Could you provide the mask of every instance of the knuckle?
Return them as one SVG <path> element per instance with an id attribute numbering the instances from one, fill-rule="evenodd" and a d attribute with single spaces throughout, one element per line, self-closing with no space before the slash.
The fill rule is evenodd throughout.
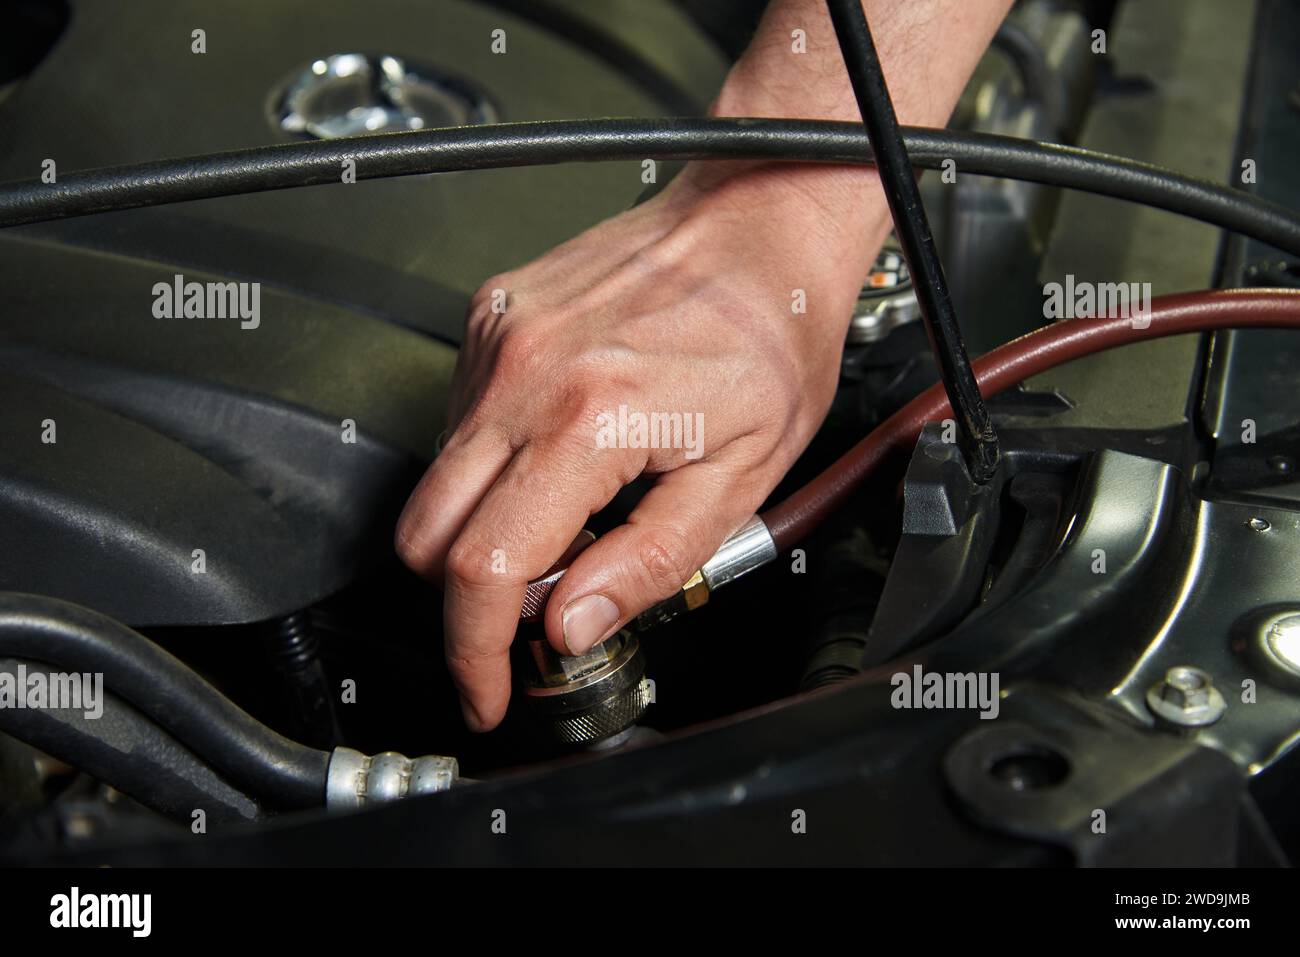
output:
<path id="1" fill-rule="evenodd" d="M 567 365 L 564 384 L 555 392 L 554 399 L 558 419 L 588 434 L 603 422 L 616 415 L 619 406 L 639 407 L 638 390 L 630 383 L 607 370 L 589 368 L 581 361 Z"/>
<path id="2" fill-rule="evenodd" d="M 470 586 L 481 586 L 501 582 L 504 576 L 494 569 L 495 552 L 499 551 L 474 540 L 463 537 L 455 542 L 448 551 L 445 564 L 445 571 L 448 578 Z M 500 568 L 500 562 L 495 563 Z"/>
<path id="3" fill-rule="evenodd" d="M 562 415 L 569 422 L 584 422 L 595 416 L 604 405 L 604 384 L 599 376 L 584 372 L 576 368 L 570 368 L 566 375 L 564 385 L 558 390 L 557 404 Z"/>
<path id="4" fill-rule="evenodd" d="M 492 324 L 493 316 L 489 306 L 485 303 L 471 303 L 466 319 L 466 338 L 467 344 L 473 344 Z"/>
<path id="5" fill-rule="evenodd" d="M 583 437 L 589 448 L 593 443 L 593 435 L 603 416 L 610 413 L 617 403 L 611 401 L 610 392 L 602 378 L 596 375 L 578 373 L 568 375 L 566 382 L 556 396 L 557 421 L 564 422 L 570 431 Z"/>
<path id="6" fill-rule="evenodd" d="M 511 280 L 510 273 L 498 273 L 483 281 L 471 298 L 470 303 L 472 308 L 485 304 L 490 304 L 499 289 L 509 291 Z"/>
<path id="7" fill-rule="evenodd" d="M 511 277 L 506 274 L 491 277 L 479 287 L 470 298 L 466 315 L 466 326 L 471 338 L 475 336 L 490 336 L 500 325 L 510 307 L 510 287 Z"/>
<path id="8" fill-rule="evenodd" d="M 681 532 L 667 527 L 657 527 L 643 533 L 637 548 L 637 558 L 646 580 L 653 590 L 657 600 L 668 597 L 685 583 L 694 571 L 691 565 L 687 540 Z"/>
<path id="9" fill-rule="evenodd" d="M 394 548 L 401 562 L 416 573 L 424 573 L 426 570 L 424 566 L 424 550 L 417 545 L 412 537 L 411 531 L 404 522 L 398 525 L 394 535 Z"/>
<path id="10" fill-rule="evenodd" d="M 543 344 L 536 335 L 528 331 L 515 327 L 505 332 L 501 340 L 497 355 L 497 364 L 500 372 L 511 377 L 527 374 L 535 368 L 540 357 L 540 351 Z"/>

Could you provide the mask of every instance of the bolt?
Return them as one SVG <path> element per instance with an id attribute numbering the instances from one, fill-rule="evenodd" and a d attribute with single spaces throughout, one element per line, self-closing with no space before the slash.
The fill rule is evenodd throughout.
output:
<path id="1" fill-rule="evenodd" d="M 1267 461 L 1269 468 L 1281 474 L 1290 474 L 1294 468 L 1294 462 L 1290 457 L 1283 455 L 1272 455 Z"/>
<path id="2" fill-rule="evenodd" d="M 1267 532 L 1271 527 L 1270 523 L 1266 520 L 1260 517 L 1253 517 L 1247 523 L 1252 530 L 1259 532 Z"/>
<path id="3" fill-rule="evenodd" d="M 1188 667 L 1180 667 L 1169 670 L 1160 689 L 1161 699 L 1185 711 L 1202 708 L 1208 705 L 1210 686 L 1204 673 Z"/>
<path id="4" fill-rule="evenodd" d="M 1210 724 L 1218 720 L 1226 709 L 1226 703 L 1222 695 L 1213 685 L 1211 676 L 1200 669 L 1188 666 L 1178 666 L 1168 670 L 1162 681 L 1154 685 L 1148 690 L 1146 698 L 1149 707 L 1156 716 L 1170 723 L 1187 727 L 1197 727 Z"/>

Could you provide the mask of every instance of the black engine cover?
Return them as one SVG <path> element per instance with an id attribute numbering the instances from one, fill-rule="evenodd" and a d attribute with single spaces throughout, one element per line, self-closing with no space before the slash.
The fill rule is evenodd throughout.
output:
<path id="1" fill-rule="evenodd" d="M 88 605 L 135 626 L 253 622 L 283 615 L 326 596 L 390 553 L 393 521 L 439 435 L 466 302 L 476 285 L 631 204 L 643 188 L 638 163 L 583 168 L 532 168 L 418 177 L 235 197 L 37 225 L 0 232 L 0 589 L 42 593 Z M 387 53 L 432 65 L 479 88 L 504 120 L 671 113 L 656 92 L 670 87 L 616 68 L 603 57 L 500 6 L 449 0 L 388 0 L 384 2 L 135 0 L 125 5 L 78 0 L 62 37 L 41 63 L 0 104 L 0 179 L 34 179 L 48 158 L 67 171 L 287 141 L 271 120 L 272 105 L 289 78 L 316 59 L 347 52 Z M 260 323 L 245 330 L 237 319 L 156 318 L 154 287 L 181 274 L 187 282 L 260 282 Z M 675 43 L 690 79 L 722 75 L 723 61 L 670 3 L 635 4 L 649 63 Z M 490 50 L 495 29 L 507 30 L 507 54 Z M 205 30 L 207 53 L 190 51 L 194 29 Z M 345 419 L 355 423 L 356 442 L 344 442 Z"/>

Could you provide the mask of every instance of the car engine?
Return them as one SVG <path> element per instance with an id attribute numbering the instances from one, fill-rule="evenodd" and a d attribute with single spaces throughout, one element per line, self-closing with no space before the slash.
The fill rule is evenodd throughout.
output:
<path id="1" fill-rule="evenodd" d="M 1300 854 L 1300 399 L 1294 293 L 1300 274 L 1300 184 L 1291 173 L 1300 143 L 1299 5 L 1281 0 L 1020 0 L 979 65 L 941 143 L 905 130 L 953 304 L 998 440 L 997 467 L 977 475 L 952 412 L 905 236 L 892 235 L 862 286 L 830 415 L 764 510 L 669 600 L 585 656 L 556 655 L 535 620 L 563 566 L 531 586 L 513 653 L 517 687 L 504 725 L 487 735 L 467 732 L 443 658 L 441 594 L 397 561 L 392 531 L 408 495 L 438 451 L 468 302 L 479 284 L 652 195 L 684 160 L 734 149 L 857 150 L 860 131 L 664 120 L 700 116 L 762 13 L 762 2 L 519 0 L 224 0 L 17 0 L 0 11 L 0 502 L 0 861 L 13 865 L 622 864 L 961 866 L 1285 866 Z M 1122 301 L 1146 336 L 1094 345 L 1074 333 Z M 646 489 L 638 479 L 588 523 L 593 537 L 618 525 Z M 1009 137 L 1039 151 L 1003 176 L 977 169 Z M 379 142 L 361 183 L 337 186 L 340 151 Z M 82 680 L 77 706 L 41 706 L 33 697 Z M 571 157 L 546 139 L 564 134 L 596 144 Z M 529 41 L 494 57 L 493 30 Z M 403 155 L 383 134 L 444 152 Z M 642 181 L 643 155 L 661 163 L 658 184 Z M 191 53 L 195 28 L 223 55 Z M 694 130 L 713 145 L 671 146 Z"/>

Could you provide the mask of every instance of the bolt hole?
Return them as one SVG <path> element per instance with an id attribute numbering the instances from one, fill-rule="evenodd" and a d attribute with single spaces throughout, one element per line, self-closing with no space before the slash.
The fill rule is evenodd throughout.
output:
<path id="1" fill-rule="evenodd" d="M 1069 774 L 1070 766 L 1068 760 L 1058 752 L 1044 747 L 1027 746 L 1010 754 L 1004 755 L 995 760 L 989 768 L 990 775 L 1013 790 L 1020 791 L 1038 790 L 1053 787 L 1063 782 Z"/>

